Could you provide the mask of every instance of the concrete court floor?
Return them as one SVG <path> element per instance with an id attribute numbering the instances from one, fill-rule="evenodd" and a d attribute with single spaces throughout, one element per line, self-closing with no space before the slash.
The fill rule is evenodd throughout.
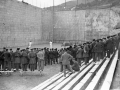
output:
<path id="1" fill-rule="evenodd" d="M 0 76 L 0 90 L 30 90 L 41 83 L 48 79 L 59 72 L 59 65 L 57 64 L 52 64 L 54 65 L 49 65 L 45 66 L 44 71 L 43 70 L 41 77 L 40 74 L 37 70 L 31 73 L 32 72 L 24 72 L 22 77 L 20 74 L 20 72 L 13 72 L 11 76 L 8 76 L 4 75 Z"/>

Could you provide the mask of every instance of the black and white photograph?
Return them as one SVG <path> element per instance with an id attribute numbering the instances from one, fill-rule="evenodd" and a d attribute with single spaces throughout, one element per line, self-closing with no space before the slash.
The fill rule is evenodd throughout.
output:
<path id="1" fill-rule="evenodd" d="M 0 0 L 0 90 L 120 90 L 120 0 Z"/>

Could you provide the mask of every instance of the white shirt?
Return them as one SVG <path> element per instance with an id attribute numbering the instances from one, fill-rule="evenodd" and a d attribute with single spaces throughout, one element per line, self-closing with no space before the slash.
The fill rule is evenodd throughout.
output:
<path id="1" fill-rule="evenodd" d="M 49 44 L 50 42 L 50 48 L 52 48 L 52 42 L 50 40 Z"/>

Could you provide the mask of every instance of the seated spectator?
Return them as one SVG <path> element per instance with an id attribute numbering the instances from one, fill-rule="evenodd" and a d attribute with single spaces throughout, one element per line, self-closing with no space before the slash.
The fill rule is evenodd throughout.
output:
<path id="1" fill-rule="evenodd" d="M 73 61 L 72 69 L 75 71 L 80 71 L 80 68 L 78 62 L 73 59 L 72 61 Z"/>

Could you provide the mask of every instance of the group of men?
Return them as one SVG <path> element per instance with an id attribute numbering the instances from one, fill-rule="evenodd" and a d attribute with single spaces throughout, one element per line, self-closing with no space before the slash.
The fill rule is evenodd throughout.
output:
<path id="1" fill-rule="evenodd" d="M 27 71 L 28 67 L 31 71 L 33 71 L 38 68 L 39 71 L 41 71 L 44 69 L 44 65 L 51 65 L 57 63 L 57 64 L 60 63 L 60 69 L 61 73 L 64 69 L 64 73 L 67 68 L 71 73 L 73 68 L 75 71 L 79 71 L 79 66 L 81 66 L 81 63 L 82 61 L 86 63 L 85 64 L 89 63 L 89 61 L 92 57 L 95 64 L 97 61 L 97 63 L 105 57 L 111 58 L 110 57 L 110 55 L 117 49 L 118 49 L 119 44 L 120 36 L 119 34 L 115 34 L 117 35 L 109 36 L 107 38 L 97 39 L 98 40 L 93 39 L 93 41 L 87 42 L 82 44 L 71 46 L 70 46 L 67 48 L 62 48 L 59 50 L 51 48 L 50 49 L 45 47 L 45 48 L 42 49 L 38 48 L 34 48 L 30 50 L 29 49 L 29 48 L 24 49 L 20 50 L 20 48 L 17 48 L 17 49 L 14 53 L 12 49 L 8 50 L 7 48 L 3 48 L 3 51 L 0 51 L 0 69 L 5 71 L 6 70 L 16 69 L 17 71 L 20 69 L 24 70 L 22 71 Z M 69 66 L 73 66 L 72 68 Z"/>
<path id="2" fill-rule="evenodd" d="M 66 69 L 67 69 L 72 73 L 74 73 L 72 72 L 78 70 L 79 66 L 78 68 L 78 65 L 81 66 L 81 62 L 84 61 L 86 65 L 88 62 L 89 64 L 89 60 L 92 58 L 93 58 L 93 62 L 95 63 L 99 63 L 99 61 L 104 59 L 105 57 L 110 58 L 111 54 L 113 54 L 118 48 L 120 40 L 120 34 L 116 34 L 116 35 L 106 37 L 108 38 L 96 39 L 98 40 L 93 39 L 93 41 L 84 43 L 79 45 L 74 45 L 74 47 L 64 48 L 66 49 L 60 50 L 62 51 L 60 60 L 61 64 L 60 63 L 61 67 L 60 71 L 64 71 L 64 76 L 66 76 Z M 75 60 L 76 60 L 78 64 L 76 64 Z M 74 65 L 74 68 L 70 66 Z"/>
<path id="3" fill-rule="evenodd" d="M 43 71 L 44 67 L 44 57 L 45 53 L 43 49 L 36 49 L 36 48 L 29 50 L 29 48 L 24 49 L 20 50 L 20 48 L 17 48 L 17 49 L 14 53 L 12 49 L 8 50 L 7 48 L 3 48 L 3 51 L 0 52 L 0 71 L 9 71 L 13 70 L 14 71 L 18 71 L 22 69 L 23 71 L 27 71 L 28 67 L 31 71 L 33 71 L 38 68 L 38 71 L 41 71 L 39 72 Z"/>

